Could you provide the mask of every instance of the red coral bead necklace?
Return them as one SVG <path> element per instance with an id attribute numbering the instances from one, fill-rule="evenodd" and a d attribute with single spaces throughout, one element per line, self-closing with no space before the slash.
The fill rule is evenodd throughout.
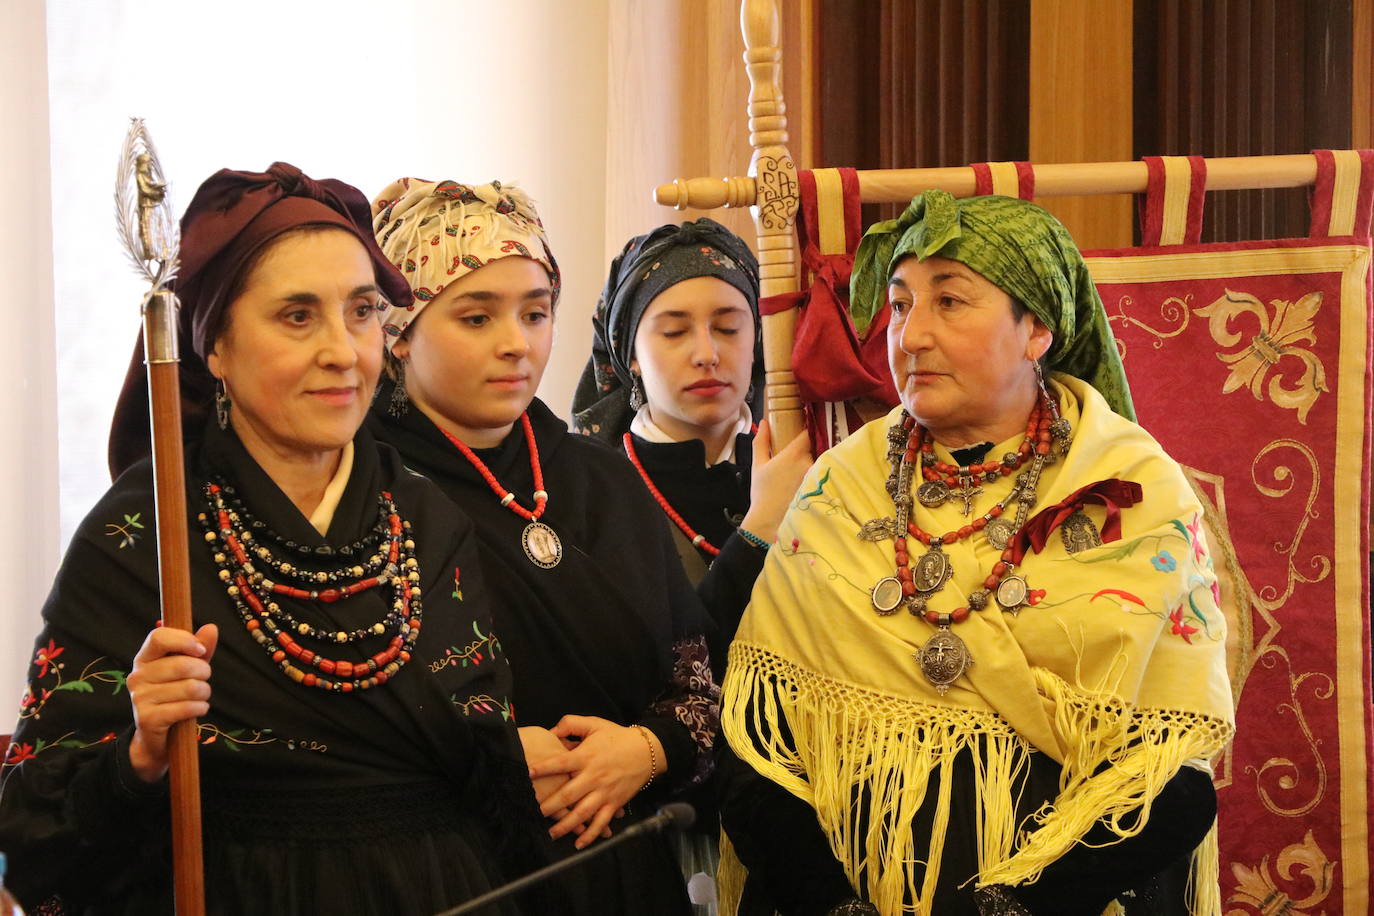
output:
<path id="1" fill-rule="evenodd" d="M 521 542 L 527 558 L 536 565 L 546 569 L 556 567 L 561 560 L 563 550 L 560 538 L 552 528 L 539 520 L 545 510 L 549 497 L 544 484 L 537 443 L 527 411 L 521 414 L 520 420 L 525 436 L 534 486 L 532 510 L 519 505 L 513 492 L 505 488 L 481 459 L 470 447 L 448 431 L 440 428 L 444 435 L 470 463 L 500 500 L 501 505 L 529 522 L 522 531 Z"/>

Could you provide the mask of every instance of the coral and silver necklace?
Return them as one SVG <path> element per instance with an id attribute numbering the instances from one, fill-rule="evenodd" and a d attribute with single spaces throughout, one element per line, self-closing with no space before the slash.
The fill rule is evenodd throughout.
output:
<path id="1" fill-rule="evenodd" d="M 967 619 L 971 612 L 985 609 L 990 599 L 1014 614 L 1044 596 L 1016 572 L 1026 547 L 1015 538 L 1035 502 L 1042 470 L 1068 449 L 1070 428 L 1044 393 L 1028 419 L 1026 439 L 1017 452 L 1009 453 L 1001 462 L 955 468 L 934 460 L 930 435 L 909 416 L 889 432 L 889 460 L 894 467 L 887 486 L 894 500 L 896 519 L 875 519 L 862 526 L 858 536 L 866 541 L 893 537 L 896 572 L 879 580 L 871 591 L 871 605 L 880 616 L 889 616 L 904 607 L 912 616 L 919 616 L 938 628 L 914 656 L 927 680 L 942 695 L 974 662 L 965 642 L 950 627 Z M 952 495 L 964 500 L 966 516 L 974 498 L 982 492 L 975 482 L 995 480 L 1020 468 L 1029 459 L 1029 467 L 1019 473 L 1009 493 L 978 518 L 961 527 L 937 536 L 924 531 L 912 518 L 911 484 L 918 462 L 925 470 L 927 499 L 918 491 L 917 500 L 931 508 L 941 505 Z M 927 606 L 954 573 L 943 547 L 980 532 L 1002 554 L 982 583 L 967 596 L 967 603 L 946 613 Z M 912 568 L 907 538 L 918 540 L 927 549 Z M 1017 505 L 1014 522 L 1005 520 L 1004 514 L 1014 501 Z"/>
<path id="2" fill-rule="evenodd" d="M 535 489 L 533 493 L 534 510 L 526 509 L 518 504 L 513 493 L 502 486 L 482 460 L 464 443 L 446 430 L 441 431 L 477 471 L 500 500 L 502 505 L 529 522 L 523 530 L 521 537 L 522 547 L 528 559 L 537 566 L 547 569 L 557 566 L 561 560 L 563 552 L 561 540 L 553 529 L 539 520 L 544 512 L 549 496 L 545 490 L 537 445 L 528 413 L 520 415 L 530 459 L 530 465 Z"/>

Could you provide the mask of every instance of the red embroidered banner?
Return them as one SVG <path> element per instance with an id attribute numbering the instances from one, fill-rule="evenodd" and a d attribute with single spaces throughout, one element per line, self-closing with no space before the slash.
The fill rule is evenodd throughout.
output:
<path id="1" fill-rule="evenodd" d="M 1128 249 L 1087 254 L 1131 381 L 1139 421 L 1186 469 L 1203 500 L 1230 627 L 1228 653 L 1238 718 L 1236 739 L 1217 764 L 1223 909 L 1226 915 L 1287 913 L 1366 914 L 1369 910 L 1370 675 L 1368 593 L 1369 412 L 1370 406 L 1369 241 L 1349 237 Z"/>

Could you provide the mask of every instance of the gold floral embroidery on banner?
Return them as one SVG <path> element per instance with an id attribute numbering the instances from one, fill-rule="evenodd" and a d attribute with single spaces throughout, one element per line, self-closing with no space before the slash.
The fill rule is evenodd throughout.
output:
<path id="1" fill-rule="evenodd" d="M 1154 349 L 1161 349 L 1165 340 L 1180 335 L 1189 325 L 1192 294 L 1187 294 L 1181 297 L 1175 296 L 1168 297 L 1161 302 L 1158 309 L 1161 316 L 1171 327 L 1157 328 L 1126 312 L 1136 304 L 1131 296 L 1121 296 L 1112 305 L 1108 312 L 1108 321 L 1126 327 L 1137 327 L 1154 338 L 1152 345 Z M 1126 356 L 1126 345 L 1121 336 L 1115 338 L 1120 355 L 1124 360 Z"/>
<path id="2" fill-rule="evenodd" d="M 1238 883 L 1227 899 L 1226 916 L 1319 916 L 1326 911 L 1312 909 L 1327 899 L 1334 886 L 1333 874 L 1336 864 L 1325 855 L 1309 830 L 1301 842 L 1284 848 L 1273 863 L 1266 855 L 1256 868 L 1233 862 L 1230 868 Z"/>
<path id="3" fill-rule="evenodd" d="M 1285 817 L 1301 817 L 1312 811 L 1324 797 L 1328 782 L 1327 768 L 1319 747 L 1320 741 L 1313 733 L 1303 708 L 1300 692 L 1306 687 L 1316 700 L 1330 700 L 1336 691 L 1333 679 L 1326 673 L 1313 671 L 1295 674 L 1287 652 L 1282 646 L 1272 645 L 1258 658 L 1259 663 L 1272 670 L 1282 660 L 1288 670 L 1289 700 L 1278 704 L 1274 710 L 1281 719 L 1291 714 L 1310 754 L 1313 769 L 1307 771 L 1288 756 L 1272 756 L 1260 766 L 1245 766 L 1245 773 L 1254 778 L 1255 788 L 1260 801 L 1271 813 Z M 1291 797 L 1294 793 L 1307 798 L 1293 798 L 1290 804 L 1285 804 L 1276 796 L 1282 794 Z"/>
<path id="4" fill-rule="evenodd" d="M 1279 439 L 1269 442 L 1253 459 L 1251 469 L 1253 482 L 1257 490 L 1266 497 L 1281 499 L 1293 491 L 1296 479 L 1293 469 L 1285 464 L 1277 464 L 1267 471 L 1272 484 L 1261 483 L 1261 460 L 1279 449 L 1294 449 L 1305 460 L 1311 481 L 1299 523 L 1289 542 L 1275 541 L 1274 550 L 1287 561 L 1286 584 L 1282 594 L 1274 585 L 1266 585 L 1256 592 L 1257 601 L 1272 612 L 1283 605 L 1292 594 L 1297 583 L 1312 584 L 1322 581 L 1330 575 L 1332 568 L 1331 557 L 1314 554 L 1305 564 L 1313 571 L 1311 575 L 1303 575 L 1295 561 L 1309 524 L 1318 516 L 1315 506 L 1321 487 L 1321 469 L 1315 452 L 1308 446 L 1294 439 Z"/>
<path id="5" fill-rule="evenodd" d="M 1243 348 L 1227 353 L 1217 353 L 1218 359 L 1232 367 L 1221 391 L 1224 395 L 1247 385 L 1256 400 L 1264 400 L 1266 378 L 1268 398 L 1279 407 L 1296 410 L 1299 421 L 1305 425 L 1307 416 L 1321 393 L 1329 391 L 1322 361 L 1302 344 L 1315 345 L 1316 337 L 1313 323 L 1322 303 L 1322 293 L 1313 291 L 1294 302 L 1276 299 L 1269 302 L 1273 315 L 1256 296 L 1227 289 L 1224 296 L 1207 306 L 1196 310 L 1196 314 L 1209 319 L 1209 331 L 1218 345 L 1228 349 L 1241 343 L 1243 334 L 1231 330 L 1232 320 L 1251 315 L 1259 328 Z M 1276 368 L 1285 358 L 1297 361 L 1302 370 L 1293 387 L 1285 387 L 1283 375 Z"/>

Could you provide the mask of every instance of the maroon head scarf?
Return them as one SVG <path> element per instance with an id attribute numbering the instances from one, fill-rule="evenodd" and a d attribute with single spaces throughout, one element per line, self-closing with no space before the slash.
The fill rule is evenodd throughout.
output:
<path id="1" fill-rule="evenodd" d="M 265 173 L 221 170 L 202 183 L 181 220 L 180 266 L 173 287 L 180 300 L 178 322 L 183 429 L 196 435 L 210 408 L 215 382 L 204 362 L 224 324 L 224 315 L 247 267 L 270 242 L 287 231 L 306 226 L 336 226 L 353 234 L 364 245 L 373 263 L 378 286 L 392 305 L 409 305 L 413 299 L 408 284 L 378 248 L 372 230 L 369 200 L 354 187 L 333 179 L 313 180 L 290 164 L 275 162 Z M 143 341 L 140 333 L 114 415 L 107 454 L 113 478 L 152 451 Z"/>

